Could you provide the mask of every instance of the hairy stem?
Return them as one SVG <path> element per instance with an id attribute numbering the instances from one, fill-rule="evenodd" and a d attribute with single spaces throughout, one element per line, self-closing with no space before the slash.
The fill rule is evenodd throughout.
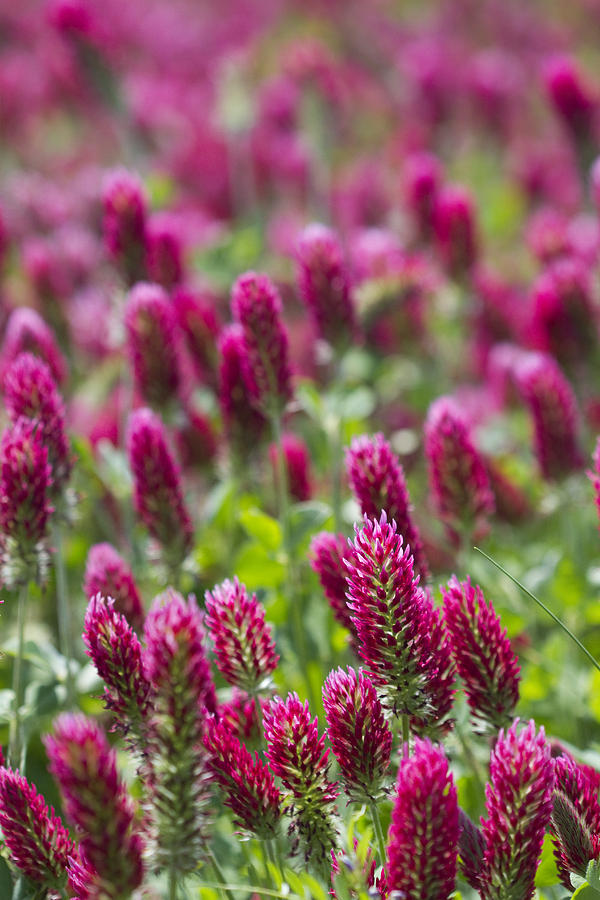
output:
<path id="1" fill-rule="evenodd" d="M 21 715 L 21 710 L 24 700 L 23 662 L 24 648 L 24 630 L 26 610 L 28 599 L 29 585 L 27 581 L 19 590 L 17 613 L 17 650 L 14 662 L 13 673 L 14 714 L 10 724 L 9 747 L 9 759 L 12 769 L 22 768 L 23 741 Z"/>
<path id="2" fill-rule="evenodd" d="M 370 814 L 373 825 L 378 847 L 379 859 L 379 865 L 386 867 L 386 853 L 385 842 L 377 805 L 375 801 L 371 801 L 369 804 Z"/>
<path id="3" fill-rule="evenodd" d="M 60 651 L 66 662 L 67 708 L 73 708 L 75 695 L 74 683 L 71 668 L 71 661 L 73 657 L 73 646 L 71 628 L 71 612 L 63 553 L 62 532 L 60 525 L 55 522 L 53 530 L 53 541 L 55 548 L 55 555 L 54 559 L 56 580 L 57 606 Z"/>

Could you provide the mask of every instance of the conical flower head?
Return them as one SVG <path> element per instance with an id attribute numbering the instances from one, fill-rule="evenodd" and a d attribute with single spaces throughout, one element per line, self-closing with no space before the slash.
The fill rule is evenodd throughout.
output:
<path id="1" fill-rule="evenodd" d="M 159 213 L 150 217 L 147 223 L 145 239 L 146 265 L 149 280 L 161 285 L 164 289 L 170 291 L 182 280 L 184 267 L 182 242 L 174 221 L 169 213 Z"/>
<path id="2" fill-rule="evenodd" d="M 418 235 L 421 240 L 428 240 L 431 234 L 436 206 L 437 197 L 442 184 L 443 174 L 441 163 L 434 155 L 426 152 L 416 153 L 408 158 L 404 174 L 404 188 L 407 205 L 415 221 Z"/>
<path id="3" fill-rule="evenodd" d="M 347 794 L 353 800 L 360 802 L 376 801 L 381 794 L 384 778 L 390 763 L 392 736 L 374 685 L 364 672 L 348 668 L 346 672 L 341 669 L 331 672 L 325 682 L 323 690 L 323 701 L 328 727 L 328 737 L 342 773 Z"/>
<path id="4" fill-rule="evenodd" d="M 475 211 L 473 199 L 467 190 L 460 185 L 449 185 L 442 188 L 437 195 L 433 220 L 435 241 L 444 266 L 452 278 L 461 279 L 468 275 L 477 259 L 478 251 L 478 239 L 476 230 Z"/>
<path id="5" fill-rule="evenodd" d="M 456 789 L 443 749 L 435 746 L 430 741 L 417 739 L 412 755 L 401 757 L 388 839 L 387 885 L 390 892 L 396 891 L 407 900 L 447 900 L 455 889 L 459 832 L 459 814 Z"/>
<path id="6" fill-rule="evenodd" d="M 570 878 L 571 872 L 585 878 L 588 862 L 600 858 L 600 803 L 598 799 L 598 787 L 590 778 L 584 768 L 578 765 L 575 760 L 564 755 L 554 759 L 555 785 L 552 800 L 552 812 L 550 829 L 554 839 L 556 860 L 561 882 L 568 889 L 573 888 Z"/>
<path id="7" fill-rule="evenodd" d="M 300 295 L 313 316 L 320 335 L 333 346 L 349 343 L 356 329 L 355 313 L 351 292 L 349 273 L 344 258 L 340 240 L 333 230 L 321 224 L 315 223 L 306 227 L 299 238 L 297 249 L 297 280 Z"/>
<path id="8" fill-rule="evenodd" d="M 123 615 L 135 630 L 139 631 L 143 628 L 144 614 L 141 597 L 129 565 L 110 543 L 100 543 L 91 546 L 87 556 L 83 587 L 88 601 L 98 594 L 114 600 L 114 610 Z"/>
<path id="9" fill-rule="evenodd" d="M 209 769 L 225 795 L 224 802 L 235 814 L 236 825 L 261 839 L 269 839 L 277 836 L 282 810 L 282 798 L 268 767 L 257 754 L 253 757 L 246 747 L 233 735 L 225 720 L 209 719 L 204 743 L 209 755 Z"/>
<path id="10" fill-rule="evenodd" d="M 114 260 L 122 274 L 126 283 L 131 285 L 145 277 L 146 239 L 146 222 L 147 218 L 146 201 L 142 184 L 136 176 L 123 168 L 109 173 L 106 178 L 103 189 L 103 201 L 104 213 L 103 224 L 105 244 L 109 254 Z"/>
<path id="11" fill-rule="evenodd" d="M 332 610 L 336 621 L 350 632 L 352 639 L 352 647 L 358 656 L 356 630 L 346 596 L 347 588 L 347 569 L 344 561 L 351 558 L 353 550 L 348 541 L 343 535 L 326 532 L 321 532 L 313 537 L 310 547 L 310 554 L 311 566 L 317 575 L 326 598 Z"/>
<path id="12" fill-rule="evenodd" d="M 97 724 L 86 716 L 65 713 L 55 721 L 53 736 L 46 736 L 45 743 L 50 763 L 50 771 L 59 785 L 66 816 L 80 830 L 80 841 L 83 853 L 99 877 L 99 886 L 106 896 L 115 900 L 136 889 L 142 883 L 144 872 L 142 857 L 143 847 L 136 821 L 133 804 L 117 771 L 116 755 Z"/>
<path id="13" fill-rule="evenodd" d="M 254 594 L 249 595 L 244 585 L 235 578 L 214 587 L 212 592 L 206 592 L 205 603 L 207 615 L 206 622 L 214 645 L 217 667 L 228 683 L 251 694 L 265 689 L 270 682 L 270 676 L 277 666 L 279 658 L 275 651 L 275 647 L 269 626 L 265 622 L 265 610 Z"/>
<path id="14" fill-rule="evenodd" d="M 186 287 L 180 287 L 173 293 L 172 301 L 176 314 L 179 327 L 182 332 L 195 369 L 199 377 L 211 385 L 215 383 L 218 360 L 217 343 L 220 330 L 220 323 L 216 307 L 217 299 L 207 292 L 192 290 Z"/>
<path id="15" fill-rule="evenodd" d="M 573 389 L 553 357 L 539 353 L 531 353 L 524 356 L 518 363 L 515 374 L 519 389 L 533 419 L 534 433 L 534 449 L 542 476 L 547 479 L 557 479 L 582 466 L 583 460 L 578 437 L 578 411 Z"/>
<path id="16" fill-rule="evenodd" d="M 239 454 L 244 454 L 248 447 L 258 443 L 265 429 L 266 420 L 263 414 L 248 400 L 250 391 L 246 380 L 244 363 L 246 352 L 243 329 L 240 325 L 234 324 L 222 330 L 219 342 L 220 361 L 219 370 L 219 403 L 226 433 L 233 450 Z"/>
<path id="17" fill-rule="evenodd" d="M 159 285 L 147 283 L 137 283 L 130 292 L 125 306 L 125 322 L 128 350 L 136 389 L 145 402 L 156 408 L 162 408 L 175 398 L 180 382 L 180 351 L 175 312 L 167 294 Z"/>
<path id="18" fill-rule="evenodd" d="M 6 371 L 4 378 L 5 405 L 10 420 L 14 422 L 21 417 L 38 420 L 40 440 L 48 449 L 48 457 L 52 472 L 52 492 L 58 495 L 69 478 L 72 467 L 72 460 L 69 442 L 66 434 L 64 405 L 48 366 L 43 360 L 30 353 L 20 353 Z"/>
<path id="19" fill-rule="evenodd" d="M 243 354 L 241 359 L 244 376 L 250 399 L 259 410 L 270 415 L 279 414 L 292 395 L 291 378 L 288 357 L 288 338 L 281 318 L 282 306 L 279 292 L 267 275 L 248 272 L 238 278 L 232 289 L 232 310 L 234 318 L 243 328 Z"/>
<path id="20" fill-rule="evenodd" d="M 298 436 L 290 432 L 284 432 L 281 441 L 281 448 L 283 452 L 284 466 L 289 494 L 292 499 L 300 502 L 304 502 L 310 499 L 312 491 L 310 469 L 310 455 L 306 443 Z M 278 447 L 275 443 L 269 446 L 269 455 L 273 467 L 275 482 L 279 480 Z"/>
<path id="21" fill-rule="evenodd" d="M 533 325 L 541 347 L 549 352 L 562 364 L 574 363 L 583 357 L 589 356 L 598 342 L 596 331 L 591 275 L 585 263 L 577 257 L 563 256 L 549 265 L 536 281 L 533 293 Z"/>
<path id="22" fill-rule="evenodd" d="M 409 546 L 413 557 L 415 571 L 424 579 L 429 575 L 428 567 L 418 529 L 412 519 L 412 508 L 403 470 L 398 458 L 393 452 L 390 445 L 380 432 L 371 437 L 366 435 L 353 439 L 349 448 L 346 452 L 346 467 L 351 488 L 360 505 L 362 514 L 372 518 L 378 517 L 384 509 L 389 520 L 396 522 L 398 532 L 402 535 L 405 544 Z"/>
<path id="23" fill-rule="evenodd" d="M 480 880 L 483 900 L 504 900 L 509 897 L 521 900 L 529 900 L 535 892 L 535 874 L 540 861 L 543 839 L 552 811 L 552 793 L 555 779 L 549 744 L 542 727 L 538 733 L 532 720 L 519 732 L 517 719 L 508 731 L 500 731 L 490 762 L 491 783 L 486 786 L 486 818 L 482 819 L 481 828 L 485 844 L 485 849 Z"/>
<path id="24" fill-rule="evenodd" d="M 69 858 L 77 856 L 76 846 L 62 822 L 46 804 L 42 795 L 17 771 L 2 767 L 0 771 L 0 821 L 4 842 L 10 854 L 10 859 L 28 879 L 47 888 L 65 888 Z"/>
<path id="25" fill-rule="evenodd" d="M 556 112 L 577 142 L 590 140 L 593 127 L 594 116 L 597 111 L 598 104 L 597 99 L 593 94 L 592 88 L 586 83 L 574 59 L 566 55 L 558 55 L 550 58 L 545 68 L 544 76 L 548 96 Z"/>
<path id="26" fill-rule="evenodd" d="M 480 891 L 480 879 L 485 849 L 485 843 L 481 831 L 462 809 L 459 809 L 459 855 L 458 866 L 461 877 L 475 890 Z"/>
<path id="27" fill-rule="evenodd" d="M 487 518 L 494 512 L 494 499 L 484 462 L 473 441 L 467 424 L 451 397 L 440 397 L 430 406 L 425 423 L 425 452 L 427 460 L 430 491 L 434 508 L 446 525 L 450 535 L 456 537 L 456 531 L 466 530 L 475 535 L 485 530 Z"/>
<path id="28" fill-rule="evenodd" d="M 28 352 L 42 359 L 48 366 L 55 383 L 60 384 L 65 380 L 67 373 L 67 364 L 59 348 L 53 331 L 40 315 L 34 309 L 27 307 L 18 307 L 11 312 L 5 329 L 2 347 L 0 354 L 0 373 L 4 376 L 8 367 L 20 353 Z"/>
<path id="29" fill-rule="evenodd" d="M 462 583 L 454 576 L 446 589 L 442 589 L 445 623 L 451 638 L 452 653 L 465 690 L 476 728 L 490 730 L 495 733 L 513 720 L 515 707 L 519 697 L 519 667 L 517 658 L 512 650 L 507 635 L 491 602 L 486 600 L 480 587 L 472 585 L 469 579 Z"/>
<path id="30" fill-rule="evenodd" d="M 292 830 L 300 839 L 307 859 L 320 871 L 328 871 L 331 850 L 336 845 L 336 830 L 333 817 L 335 800 L 338 795 L 337 785 L 329 780 L 328 750 L 324 748 L 325 736 L 319 736 L 317 718 L 311 719 L 308 702 L 302 704 L 296 693 L 290 693 L 285 701 L 277 697 L 266 706 L 264 712 L 264 732 L 267 745 L 267 756 L 273 774 L 279 777 L 289 792 L 292 820 Z"/>
<path id="31" fill-rule="evenodd" d="M 154 539 L 161 545 L 166 561 L 173 566 L 179 565 L 191 548 L 193 539 L 193 525 L 183 499 L 180 471 L 168 444 L 165 428 L 160 418 L 148 408 L 142 408 L 133 412 L 129 420 L 127 440 L 129 460 L 134 480 L 134 506 L 139 516 Z"/>

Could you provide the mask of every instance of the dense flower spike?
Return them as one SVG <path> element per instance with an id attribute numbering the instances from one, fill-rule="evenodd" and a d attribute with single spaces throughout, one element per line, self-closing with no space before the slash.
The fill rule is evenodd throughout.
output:
<path id="1" fill-rule="evenodd" d="M 456 789 L 443 749 L 437 748 L 427 740 L 417 739 L 412 756 L 403 756 L 400 763 L 388 840 L 387 886 L 391 892 L 397 891 L 408 900 L 448 900 L 455 888 L 459 831 L 459 814 Z"/>
<path id="2" fill-rule="evenodd" d="M 530 353 L 520 360 L 516 368 L 516 379 L 523 398 L 530 410 L 534 427 L 534 448 L 541 474 L 547 479 L 557 479 L 583 466 L 583 457 L 579 446 L 578 431 L 578 414 L 575 396 L 572 388 L 556 362 L 551 356 L 539 353 Z"/>
<path id="3" fill-rule="evenodd" d="M 128 426 L 127 441 L 129 460 L 134 480 L 134 506 L 139 516 L 152 536 L 161 545 L 166 563 L 172 567 L 178 566 L 190 550 L 193 542 L 193 525 L 183 499 L 180 471 L 170 450 L 164 426 L 158 415 L 145 407 L 132 413 Z"/>
<path id="4" fill-rule="evenodd" d="M 590 273 L 585 263 L 575 257 L 563 257 L 550 264 L 536 281 L 533 292 L 535 337 L 539 346 L 550 353 L 560 362 L 566 364 L 575 362 L 591 353 L 598 343 Z"/>
<path id="5" fill-rule="evenodd" d="M 324 736 L 319 737 L 317 718 L 311 719 L 308 702 L 302 704 L 296 693 L 290 693 L 286 700 L 277 697 L 264 708 L 264 729 L 267 746 L 267 756 L 273 773 L 280 778 L 290 794 L 292 829 L 300 838 L 306 858 L 318 871 L 328 871 L 331 850 L 336 844 L 336 830 L 333 817 L 335 800 L 338 795 L 337 785 L 329 780 L 328 750 L 324 748 L 325 740 Z"/>
<path id="6" fill-rule="evenodd" d="M 146 241 L 146 201 L 141 183 L 136 176 L 124 169 L 119 169 L 108 174 L 103 191 L 104 218 L 103 223 L 105 244 L 109 254 L 118 266 L 127 284 L 131 285 L 145 277 Z"/>
<path id="7" fill-rule="evenodd" d="M 313 537 L 310 547 L 311 566 L 318 576 L 321 586 L 330 605 L 336 620 L 349 631 L 352 637 L 352 643 L 355 651 L 357 634 L 351 611 L 348 605 L 346 596 L 347 588 L 347 570 L 344 560 L 350 560 L 353 554 L 353 550 L 348 541 L 343 535 L 326 532 L 321 532 Z"/>
<path id="8" fill-rule="evenodd" d="M 347 345 L 355 333 L 356 325 L 349 275 L 339 238 L 333 230 L 323 225 L 316 223 L 308 226 L 301 234 L 297 248 L 297 280 L 300 295 L 313 316 L 320 335 L 333 346 Z"/>
<path id="9" fill-rule="evenodd" d="M 14 422 L 21 416 L 37 420 L 39 437 L 48 449 L 48 456 L 52 474 L 52 491 L 55 495 L 60 493 L 69 478 L 72 467 L 72 460 L 70 448 L 65 428 L 65 411 L 63 402 L 47 364 L 37 357 L 29 353 L 21 353 L 7 369 L 4 378 L 4 389 L 6 409 L 10 419 Z"/>
<path id="10" fill-rule="evenodd" d="M 450 276 L 457 279 L 466 277 L 477 260 L 477 239 L 473 198 L 463 186 L 449 185 L 440 190 L 436 199 L 434 218 L 434 235 L 439 254 Z"/>
<path id="11" fill-rule="evenodd" d="M 556 56 L 549 61 L 544 74 L 547 92 L 556 111 L 577 141 L 591 141 L 594 116 L 597 110 L 597 100 L 593 95 L 590 86 L 586 84 L 577 68 L 575 61 L 567 56 Z"/>
<path id="12" fill-rule="evenodd" d="M 473 889 L 479 890 L 481 870 L 485 848 L 484 840 L 480 830 L 465 813 L 459 808 L 459 855 L 458 866 L 460 874 Z"/>
<path id="13" fill-rule="evenodd" d="M 125 316 L 129 355 L 133 371 L 135 387 L 145 402 L 156 408 L 163 407 L 176 396 L 180 381 L 178 337 L 175 312 L 165 291 L 158 285 L 147 283 L 138 283 L 130 292 L 126 303 Z"/>
<path id="14" fill-rule="evenodd" d="M 170 291 L 183 279 L 183 250 L 180 238 L 168 214 L 156 214 L 149 219 L 146 229 L 146 265 L 149 279 Z"/>
<path id="15" fill-rule="evenodd" d="M 376 801 L 381 795 L 384 777 L 389 766 L 392 741 L 392 735 L 373 684 L 363 672 L 348 667 L 347 671 L 339 669 L 330 673 L 323 687 L 323 701 L 328 727 L 328 736 L 343 776 L 346 791 L 351 799 L 360 802 Z"/>
<path id="16" fill-rule="evenodd" d="M 300 502 L 309 501 L 311 494 L 310 459 L 308 448 L 304 441 L 292 433 L 287 432 L 282 435 L 282 446 L 288 483 L 287 488 L 291 498 Z M 272 444 L 269 449 L 269 453 L 274 472 L 274 478 L 278 479 L 278 464 L 277 460 L 278 448 L 276 444 Z"/>
<path id="17" fill-rule="evenodd" d="M 0 441 L 0 531 L 1 579 L 11 587 L 31 579 L 44 580 L 48 561 L 46 543 L 49 520 L 54 508 L 50 505 L 51 469 L 48 459 L 48 449 L 41 441 L 41 430 L 38 421 L 21 417 L 5 430 Z"/>
<path id="18" fill-rule="evenodd" d="M 258 753 L 253 757 L 244 744 L 233 734 L 225 721 L 212 719 L 208 723 L 204 742 L 209 755 L 209 769 L 225 794 L 224 802 L 234 813 L 237 826 L 253 834 L 260 839 L 268 839 L 276 837 L 282 812 L 282 796 L 267 765 L 259 758 Z"/>
<path id="19" fill-rule="evenodd" d="M 232 309 L 234 317 L 243 329 L 243 354 L 241 358 L 244 376 L 250 398 L 260 411 L 271 415 L 280 413 L 292 394 L 291 377 L 288 359 L 288 338 L 281 319 L 282 306 L 279 292 L 267 275 L 248 272 L 238 278 L 232 289 Z"/>
<path id="20" fill-rule="evenodd" d="M 421 720 L 419 728 L 424 728 L 428 720 L 434 723 L 448 712 L 452 702 L 453 673 L 448 643 L 438 611 L 434 609 L 431 597 L 419 588 L 409 548 L 405 547 L 394 522 L 388 523 L 384 511 L 379 521 L 366 518 L 363 528 L 356 527 L 353 557 L 347 561 L 348 602 L 358 637 L 359 651 L 387 706 L 397 714 L 409 715 Z"/>
<path id="21" fill-rule="evenodd" d="M 124 616 L 115 610 L 114 601 L 98 594 L 91 598 L 86 612 L 83 638 L 87 655 L 91 658 L 98 673 L 105 683 L 104 699 L 106 707 L 112 711 L 121 729 L 126 732 L 131 731 L 134 738 L 140 742 L 149 705 L 150 685 L 143 670 L 141 645 L 134 631 Z"/>
<path id="22" fill-rule="evenodd" d="M 270 676 L 277 666 L 279 658 L 276 653 L 270 627 L 265 623 L 265 610 L 254 594 L 249 595 L 244 585 L 235 578 L 216 586 L 205 595 L 206 621 L 214 646 L 217 667 L 228 683 L 251 694 L 264 690 L 270 683 Z"/>
<path id="23" fill-rule="evenodd" d="M 230 700 L 224 703 L 220 703 L 218 707 L 218 718 L 226 723 L 231 734 L 235 735 L 238 739 L 251 749 L 262 749 L 262 705 L 263 701 L 259 698 L 251 698 L 244 692 L 234 688 Z"/>
<path id="24" fill-rule="evenodd" d="M 494 499 L 484 461 L 475 447 L 466 423 L 453 400 L 448 397 L 440 397 L 430 406 L 425 424 L 425 451 L 427 459 L 430 491 L 434 508 L 446 525 L 451 535 L 464 530 L 475 536 L 485 530 L 487 517 L 494 511 Z"/>
<path id="25" fill-rule="evenodd" d="M 484 900 L 500 900 L 510 896 L 526 900 L 533 896 L 535 875 L 540 859 L 544 833 L 550 821 L 554 773 L 549 744 L 546 740 L 543 728 L 537 733 L 533 720 L 519 733 L 517 719 L 508 731 L 500 731 L 490 762 L 491 784 L 486 785 L 486 804 L 487 818 L 482 819 L 481 829 L 485 843 L 485 850 L 480 879 L 481 895 Z"/>
<path id="26" fill-rule="evenodd" d="M 144 613 L 141 596 L 129 565 L 111 544 L 104 542 L 91 546 L 87 555 L 83 589 L 89 601 L 99 592 L 104 598 L 113 598 L 115 612 L 122 614 L 136 631 L 143 629 Z"/>
<path id="27" fill-rule="evenodd" d="M 550 829 L 554 838 L 556 860 L 561 881 L 567 889 L 572 889 L 570 878 L 571 872 L 585 877 L 588 861 L 600 858 L 600 803 L 598 799 L 598 787 L 589 777 L 585 769 L 577 764 L 573 759 L 563 755 L 554 760 L 555 784 Z"/>
<path id="28" fill-rule="evenodd" d="M 246 354 L 243 331 L 241 326 L 234 324 L 224 329 L 219 340 L 219 348 L 221 359 L 219 369 L 219 402 L 227 435 L 233 451 L 238 454 L 247 453 L 247 449 L 259 441 L 265 428 L 266 421 L 262 413 L 249 402 L 249 389 L 245 378 L 243 361 Z"/>
<path id="29" fill-rule="evenodd" d="M 66 887 L 69 858 L 77 855 L 76 846 L 62 822 L 46 804 L 42 795 L 17 771 L 2 767 L 0 771 L 0 825 L 5 843 L 10 853 L 11 861 L 33 882 L 44 885 L 48 889 Z"/>
<path id="30" fill-rule="evenodd" d="M 416 224 L 417 236 L 422 240 L 428 240 L 432 231 L 437 198 L 441 186 L 443 173 L 441 164 L 437 158 L 429 153 L 423 152 L 415 154 L 408 158 L 404 174 L 404 188 L 407 205 L 411 212 Z"/>
<path id="31" fill-rule="evenodd" d="M 360 505 L 362 514 L 372 518 L 378 517 L 384 509 L 390 522 L 394 520 L 405 544 L 409 545 L 413 557 L 415 570 L 422 578 L 426 578 L 429 572 L 421 539 L 417 528 L 412 519 L 412 508 L 403 470 L 398 458 L 393 452 L 390 445 L 380 432 L 372 437 L 365 435 L 353 439 L 349 448 L 346 452 L 346 467 L 351 488 Z"/>
<path id="32" fill-rule="evenodd" d="M 212 385 L 215 381 L 218 358 L 217 353 L 217 343 L 220 327 L 216 309 L 216 299 L 206 292 L 196 291 L 181 286 L 173 293 L 172 301 L 176 314 L 178 324 L 183 334 L 195 368 L 199 376 Z"/>
<path id="33" fill-rule="evenodd" d="M 40 315 L 34 310 L 28 307 L 20 307 L 13 310 L 7 322 L 0 357 L 0 372 L 3 377 L 8 367 L 20 353 L 28 352 L 40 357 L 48 366 L 55 381 L 59 384 L 65 380 L 67 373 L 67 364 L 57 344 L 56 339 L 51 329 Z"/>
<path id="34" fill-rule="evenodd" d="M 495 733 L 512 722 L 519 695 L 519 667 L 517 658 L 511 648 L 507 635 L 491 602 L 486 600 L 479 586 L 472 586 L 469 578 L 462 583 L 454 576 L 442 591 L 446 627 L 451 637 L 452 652 L 458 672 L 463 682 L 476 729 L 488 729 Z"/>
<path id="35" fill-rule="evenodd" d="M 153 712 L 148 725 L 149 763 L 150 771 L 148 789 L 150 795 L 154 867 L 158 869 L 168 864 L 181 876 L 194 870 L 202 856 L 207 796 L 206 754 L 202 746 L 207 708 L 214 713 L 216 705 L 214 689 L 206 656 L 202 616 L 193 597 L 186 600 L 175 591 L 170 590 L 156 598 L 146 618 L 145 629 L 146 648 L 144 660 L 146 674 L 152 685 L 150 700 Z"/>
<path id="36" fill-rule="evenodd" d="M 45 743 L 50 763 L 49 767 L 59 786 L 67 818 L 79 829 L 82 853 L 99 878 L 94 890 L 83 896 L 95 897 L 104 895 L 111 900 L 118 900 L 137 888 L 142 882 L 144 871 L 142 858 L 143 846 L 137 826 L 133 804 L 117 771 L 116 754 L 95 722 L 85 716 L 65 713 L 56 720 L 53 735 L 46 737 Z"/>

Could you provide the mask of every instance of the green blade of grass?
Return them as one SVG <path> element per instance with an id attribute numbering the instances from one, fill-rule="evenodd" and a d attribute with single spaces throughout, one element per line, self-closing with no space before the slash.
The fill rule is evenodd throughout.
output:
<path id="1" fill-rule="evenodd" d="M 478 547 L 473 548 L 483 556 L 514 583 L 520 590 L 534 601 L 570 638 L 578 647 L 595 668 L 600 672 L 600 664 L 592 655 L 581 642 L 559 618 L 537 597 L 530 591 L 516 578 L 512 575 L 501 565 L 486 553 Z"/>

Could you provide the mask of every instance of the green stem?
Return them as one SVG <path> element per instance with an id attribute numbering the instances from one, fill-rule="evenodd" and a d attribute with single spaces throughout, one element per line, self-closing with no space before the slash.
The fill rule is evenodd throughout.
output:
<path id="1" fill-rule="evenodd" d="M 407 714 L 403 714 L 401 718 L 402 733 L 403 749 L 403 753 L 405 758 L 409 757 L 410 743 L 410 719 Z"/>
<path id="2" fill-rule="evenodd" d="M 214 854 L 211 849 L 207 847 L 206 852 L 209 863 L 214 872 L 216 879 L 216 881 L 220 883 L 220 893 L 228 900 L 235 900 L 226 886 L 226 879 Z"/>
<path id="3" fill-rule="evenodd" d="M 67 708 L 72 708 L 74 704 L 75 693 L 71 663 L 73 656 L 73 650 L 71 628 L 71 613 L 64 561 L 62 539 L 62 532 L 59 524 L 55 522 L 53 530 L 53 540 L 55 547 L 55 566 L 59 639 L 60 651 L 66 662 Z"/>
<path id="4" fill-rule="evenodd" d="M 175 869 L 172 866 L 169 870 L 168 881 L 168 894 L 169 900 L 177 900 L 177 878 Z"/>
<path id="5" fill-rule="evenodd" d="M 10 764 L 13 769 L 22 767 L 23 741 L 21 715 L 21 710 L 24 700 L 24 684 L 22 675 L 24 648 L 24 628 L 29 586 L 28 581 L 20 588 L 18 596 L 17 619 L 17 650 L 14 662 L 13 674 L 14 712 L 11 722 L 9 742 L 9 758 Z"/>
<path id="6" fill-rule="evenodd" d="M 341 529 L 341 516 L 342 494 L 341 484 L 342 478 L 342 449 L 341 430 L 342 424 L 341 417 L 337 417 L 335 426 L 332 430 L 331 442 L 332 462 L 332 509 L 334 521 L 334 529 L 337 534 Z"/>
<path id="7" fill-rule="evenodd" d="M 386 853 L 385 842 L 377 805 L 375 801 L 371 801 L 369 804 L 370 813 L 378 846 L 379 857 L 379 865 L 385 867 L 386 863 Z"/>
<path id="8" fill-rule="evenodd" d="M 456 722 L 455 724 L 455 732 L 460 742 L 464 757 L 474 776 L 481 794 L 485 794 L 485 784 L 486 780 L 483 775 L 478 761 L 475 756 L 469 743 Z"/>

